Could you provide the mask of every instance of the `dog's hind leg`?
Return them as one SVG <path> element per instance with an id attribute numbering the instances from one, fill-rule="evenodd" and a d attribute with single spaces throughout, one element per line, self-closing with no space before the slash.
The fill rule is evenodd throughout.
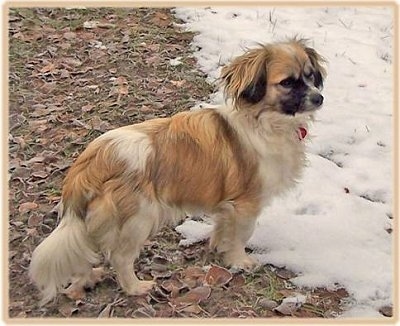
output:
<path id="1" fill-rule="evenodd" d="M 142 281 L 138 279 L 134 271 L 134 262 L 138 257 L 145 241 L 149 236 L 154 226 L 152 216 L 145 216 L 144 212 L 139 212 L 128 219 L 121 228 L 117 242 L 117 244 L 110 253 L 110 262 L 117 274 L 118 281 L 125 292 L 130 295 L 140 295 L 149 292 L 155 283 L 152 281 Z"/>
<path id="2" fill-rule="evenodd" d="M 151 281 L 143 281 L 139 280 L 134 272 L 134 261 L 139 255 L 144 243 L 149 236 L 153 229 L 155 220 L 151 214 L 147 215 L 146 212 L 141 211 L 139 201 L 133 194 L 125 198 L 117 193 L 108 192 L 106 195 L 93 201 L 88 209 L 87 220 L 89 232 L 103 252 L 107 254 L 110 263 L 114 269 L 121 287 L 128 295 L 140 295 L 150 291 L 155 282 Z"/>
<path id="3" fill-rule="evenodd" d="M 131 295 L 141 295 L 146 293 L 150 291 L 156 282 L 150 281 L 143 281 L 138 279 L 134 271 L 134 261 L 137 257 L 139 253 L 139 248 L 136 246 L 122 246 L 126 248 L 121 247 L 112 252 L 110 256 L 110 262 L 116 272 L 119 283 L 122 288 L 126 294 Z"/>

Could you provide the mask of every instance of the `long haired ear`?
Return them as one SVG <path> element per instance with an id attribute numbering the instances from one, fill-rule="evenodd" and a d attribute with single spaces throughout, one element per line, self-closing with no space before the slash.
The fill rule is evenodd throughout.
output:
<path id="1" fill-rule="evenodd" d="M 303 48 L 307 55 L 314 69 L 314 86 L 321 89 L 323 88 L 323 82 L 327 74 L 325 68 L 322 66 L 328 61 L 319 54 L 312 48 L 307 46 L 309 40 L 305 38 L 299 36 L 295 36 L 288 42 L 293 42 L 299 45 Z"/>
<path id="2" fill-rule="evenodd" d="M 314 69 L 314 83 L 315 87 L 322 89 L 323 87 L 323 82 L 326 77 L 326 69 L 321 65 L 327 61 L 312 48 L 308 47 L 304 47 L 304 49 L 308 56 Z"/>
<path id="3" fill-rule="evenodd" d="M 267 77 L 267 62 L 269 55 L 269 50 L 264 46 L 261 48 L 253 49 L 238 57 L 230 64 L 224 67 L 221 72 L 220 80 L 223 85 L 225 97 L 226 99 L 231 98 L 235 107 L 239 107 L 244 104 L 256 104 L 266 95 Z"/>

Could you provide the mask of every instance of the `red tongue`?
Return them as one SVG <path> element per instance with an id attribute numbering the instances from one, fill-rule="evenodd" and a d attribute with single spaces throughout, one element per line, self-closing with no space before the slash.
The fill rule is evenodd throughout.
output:
<path id="1" fill-rule="evenodd" d="M 307 134 L 307 130 L 303 127 L 299 127 L 298 130 L 298 134 L 299 140 L 303 140 L 306 136 Z"/>

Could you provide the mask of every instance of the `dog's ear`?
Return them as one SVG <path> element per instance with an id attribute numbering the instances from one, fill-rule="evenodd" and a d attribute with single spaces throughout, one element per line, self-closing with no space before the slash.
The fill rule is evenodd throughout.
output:
<path id="1" fill-rule="evenodd" d="M 326 62 L 326 61 L 323 57 L 316 52 L 313 48 L 308 47 L 304 47 L 304 49 L 308 56 L 314 69 L 314 84 L 316 88 L 322 89 L 323 87 L 323 82 L 326 76 L 326 71 L 322 64 Z"/>
<path id="2" fill-rule="evenodd" d="M 221 72 L 220 80 L 224 87 L 225 97 L 233 100 L 233 106 L 240 107 L 243 102 L 250 104 L 255 104 L 262 100 L 266 94 L 267 82 L 267 62 L 270 51 L 265 47 L 250 50 L 243 55 L 237 58 L 230 64 L 224 67 Z"/>

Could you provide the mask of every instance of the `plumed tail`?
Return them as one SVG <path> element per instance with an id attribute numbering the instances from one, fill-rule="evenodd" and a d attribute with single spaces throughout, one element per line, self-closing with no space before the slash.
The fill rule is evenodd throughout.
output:
<path id="1" fill-rule="evenodd" d="M 99 258 L 88 236 L 84 220 L 79 217 L 68 208 L 64 213 L 61 221 L 57 228 L 35 249 L 33 253 L 29 270 L 29 275 L 42 293 L 43 297 L 40 303 L 42 305 L 48 302 L 56 296 L 57 292 L 68 284 L 73 276 L 78 276 L 83 277 L 89 274 L 93 264 L 97 263 Z"/>

